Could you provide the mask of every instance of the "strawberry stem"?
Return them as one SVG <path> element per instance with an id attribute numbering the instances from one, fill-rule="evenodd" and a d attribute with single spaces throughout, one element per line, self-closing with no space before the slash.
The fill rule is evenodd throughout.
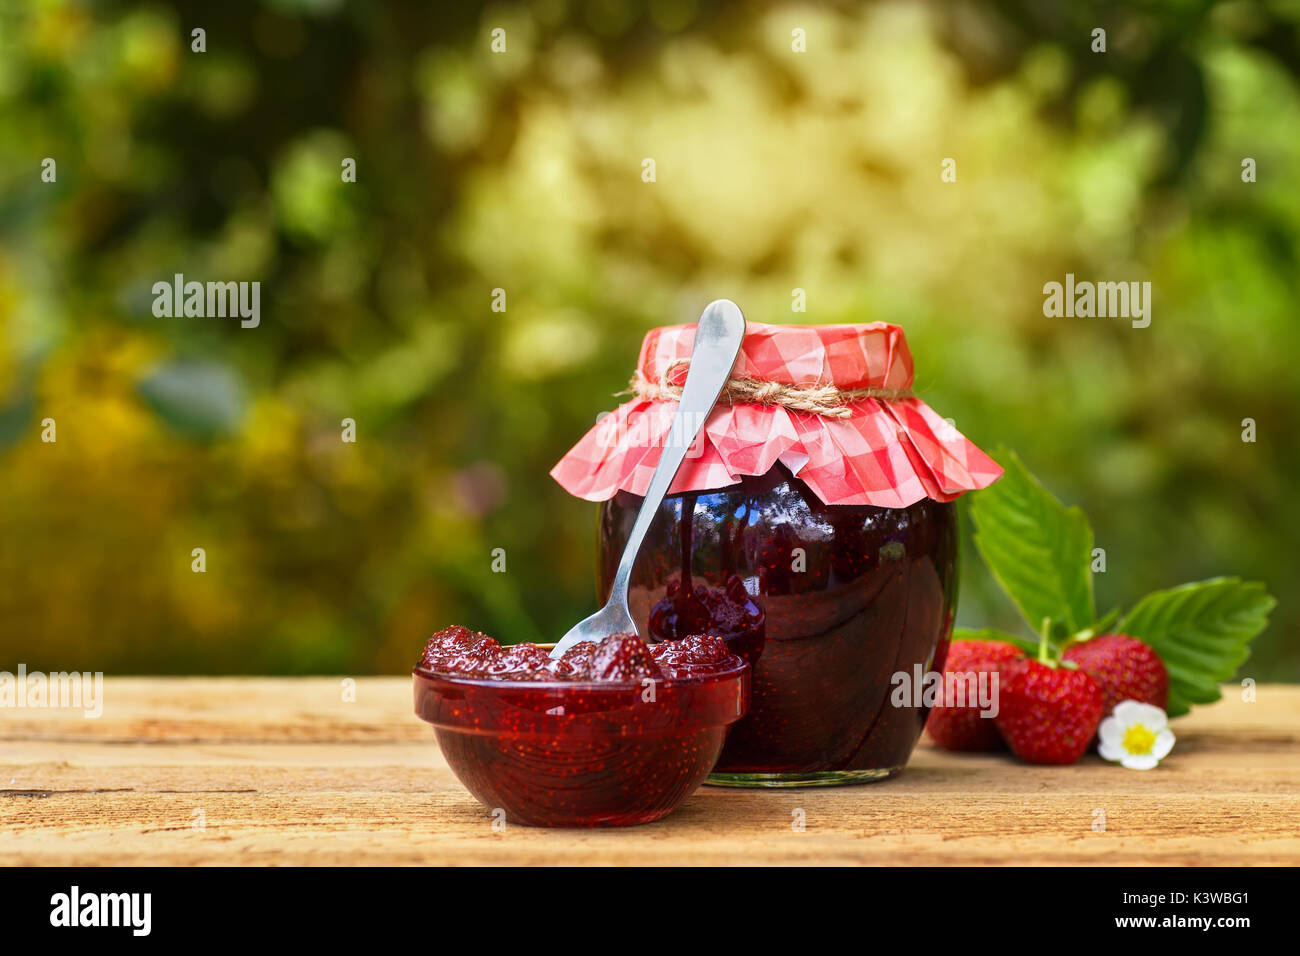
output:
<path id="1" fill-rule="evenodd" d="M 1039 662 L 1050 665 L 1048 637 L 1050 631 L 1051 623 L 1050 617 L 1044 617 L 1040 630 L 1040 640 L 1037 657 Z"/>

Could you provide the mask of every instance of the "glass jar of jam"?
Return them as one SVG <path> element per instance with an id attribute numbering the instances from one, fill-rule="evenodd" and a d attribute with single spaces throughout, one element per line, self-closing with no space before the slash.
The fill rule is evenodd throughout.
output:
<path id="1" fill-rule="evenodd" d="M 642 636 L 653 643 L 705 632 L 722 638 L 752 665 L 751 712 L 733 727 L 709 782 L 742 786 L 801 786 L 861 782 L 887 777 L 905 765 L 929 714 L 921 699 L 924 674 L 941 669 L 956 607 L 958 540 L 954 499 L 965 491 L 986 486 L 1001 473 L 997 465 L 911 393 L 912 363 L 901 329 L 893 325 L 771 326 L 750 323 L 731 381 L 650 528 L 633 570 L 629 604 Z M 695 327 L 655 329 L 646 337 L 633 387 L 638 396 L 599 423 L 552 472 L 569 491 L 599 502 L 598 587 L 605 596 L 671 419 Z"/>

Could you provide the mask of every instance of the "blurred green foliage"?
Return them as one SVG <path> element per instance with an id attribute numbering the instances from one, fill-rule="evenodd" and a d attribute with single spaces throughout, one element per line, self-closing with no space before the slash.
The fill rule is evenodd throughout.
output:
<path id="1" fill-rule="evenodd" d="M 1297 255 L 1300 245 L 1299 7 L 1265 2 L 765 4 L 654 0 L 546 0 L 532 4 L 386 4 L 314 0 L 185 4 L 45 1 L 5 6 L 0 18 L 0 644 L 4 665 L 157 673 L 404 671 L 431 630 L 458 621 L 512 640 L 551 638 L 593 607 L 593 505 L 567 498 L 546 472 L 624 386 L 646 328 L 694 318 L 710 298 L 731 296 L 759 322 L 895 321 L 907 329 L 925 398 L 981 445 L 1011 445 L 1057 495 L 1088 510 L 1108 562 L 1096 585 L 1103 610 L 1162 586 L 1223 573 L 1264 580 L 1283 600 L 1246 673 L 1264 680 L 1298 678 L 1300 609 L 1286 598 L 1300 571 Z M 1154 282 L 1153 324 L 1043 317 L 1042 286 L 1065 276 Z M 260 327 L 217 318 L 155 318 L 151 285 L 173 277 L 262 283 Z M 967 552 L 961 622 L 1014 628 L 1015 614 Z M 942 158 L 957 159 L 957 183 L 940 183 Z M 807 290 L 808 313 L 790 314 L 793 288 Z M 1258 183 L 1242 183 L 1242 158 L 1257 160 Z M 642 158 L 656 159 L 657 182 L 641 182 Z M 1258 442 L 1242 443 L 1242 419 L 1258 422 Z M 491 572 L 492 549 L 505 548 L 507 573 Z M 1091 51 L 1093 28 L 1107 29 L 1107 52 Z M 343 418 L 356 420 L 356 444 L 340 441 Z M 806 31 L 807 53 L 791 52 L 792 29 Z M 190 571 L 195 547 L 206 549 L 206 574 Z M 490 311 L 493 289 L 507 290 L 506 312 Z M 191 51 L 193 28 L 206 30 L 206 53 Z M 57 443 L 40 441 L 45 418 L 56 421 Z M 41 181 L 44 158 L 57 161 L 57 181 Z M 489 47 L 496 27 L 506 29 L 506 53 Z M 356 159 L 356 183 L 339 175 L 345 157 Z"/>

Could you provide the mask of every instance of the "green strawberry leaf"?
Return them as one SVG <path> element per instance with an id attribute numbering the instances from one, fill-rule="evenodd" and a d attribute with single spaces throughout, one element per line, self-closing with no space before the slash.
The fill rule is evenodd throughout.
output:
<path id="1" fill-rule="evenodd" d="M 1053 621 L 1052 637 L 1063 637 L 1090 626 L 1095 618 L 1091 564 L 1094 535 L 1084 514 L 1078 507 L 1067 508 L 1040 484 L 1013 452 L 1001 451 L 998 457 L 1005 470 L 1000 480 L 972 496 L 970 510 L 976 528 L 975 543 L 986 565 L 1035 632 L 1047 617 Z"/>
<path id="2" fill-rule="evenodd" d="M 990 628 L 985 628 L 976 630 L 960 628 L 953 630 L 951 640 L 956 641 L 974 640 L 985 641 L 994 641 L 1012 644 L 1030 656 L 1035 656 L 1038 652 L 1038 642 L 1033 640 Z"/>
<path id="3" fill-rule="evenodd" d="M 1243 582 L 1237 578 L 1218 578 L 1151 593 L 1136 604 L 1115 630 L 1142 640 L 1153 647 L 1164 663 L 1170 677 L 1169 716 L 1187 714 L 1191 704 L 1212 703 L 1220 698 L 1219 683 L 1230 679 L 1249 655 L 1249 642 L 1263 630 L 1276 601 L 1258 582 Z"/>

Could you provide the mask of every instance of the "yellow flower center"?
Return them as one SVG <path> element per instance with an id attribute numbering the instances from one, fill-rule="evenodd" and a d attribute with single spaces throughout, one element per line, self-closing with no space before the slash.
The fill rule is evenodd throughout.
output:
<path id="1" fill-rule="evenodd" d="M 1130 754 L 1139 755 L 1149 754 L 1156 740 L 1157 735 L 1153 733 L 1141 724 L 1136 724 L 1127 728 L 1123 739 L 1123 746 Z"/>

